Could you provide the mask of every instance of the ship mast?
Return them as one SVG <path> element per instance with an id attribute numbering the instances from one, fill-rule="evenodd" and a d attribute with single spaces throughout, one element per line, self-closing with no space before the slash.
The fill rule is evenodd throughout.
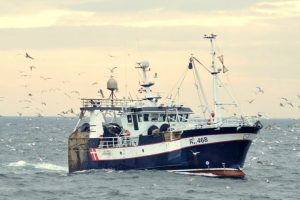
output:
<path id="1" fill-rule="evenodd" d="M 143 77 L 143 83 L 139 85 L 143 87 L 142 93 L 143 92 L 145 92 L 145 96 L 144 100 L 149 100 L 149 101 L 154 103 L 155 104 L 158 99 L 162 97 L 158 96 L 154 96 L 152 92 L 151 88 L 154 84 L 154 82 L 151 82 L 148 80 L 147 73 L 150 69 L 149 68 L 149 63 L 148 61 L 144 61 L 140 63 L 137 63 L 139 66 L 135 68 L 139 68 L 142 69 Z"/>
<path id="2" fill-rule="evenodd" d="M 213 77 L 213 86 L 214 104 L 214 113 L 210 114 L 213 115 L 214 115 L 214 123 L 221 123 L 222 121 L 222 115 L 220 109 L 220 101 L 219 88 L 218 75 L 220 72 L 220 71 L 216 69 L 215 62 L 215 58 L 216 54 L 215 49 L 215 39 L 217 35 L 213 34 L 209 35 L 204 35 L 205 40 L 206 39 L 209 39 L 211 44 L 211 49 L 212 61 L 211 65 L 212 71 L 211 73 Z"/>

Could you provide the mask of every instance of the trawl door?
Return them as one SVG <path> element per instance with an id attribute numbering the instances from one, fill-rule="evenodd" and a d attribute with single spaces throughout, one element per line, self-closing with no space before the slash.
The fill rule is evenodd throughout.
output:
<path id="1" fill-rule="evenodd" d="M 135 115 L 132 115 L 133 118 L 134 130 L 139 130 L 138 124 L 137 115 L 133 114 Z"/>

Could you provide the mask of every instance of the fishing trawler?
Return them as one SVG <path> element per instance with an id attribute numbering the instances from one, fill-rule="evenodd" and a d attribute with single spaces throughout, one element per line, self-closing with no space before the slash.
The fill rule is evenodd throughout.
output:
<path id="1" fill-rule="evenodd" d="M 82 105 L 79 120 L 73 132 L 69 137 L 68 146 L 68 156 L 69 172 L 93 169 L 136 170 L 152 169 L 159 170 L 166 170 L 179 173 L 208 174 L 219 176 L 241 177 L 245 176 L 243 169 L 244 164 L 249 147 L 262 126 L 258 120 L 241 116 L 222 117 L 221 108 L 224 104 L 221 103 L 219 95 L 219 74 L 227 70 L 223 64 L 223 70 L 217 68 L 215 63 L 216 55 L 214 44 L 216 35 L 212 34 L 204 37 L 210 40 L 212 60 L 211 70 L 207 68 L 213 80 L 213 110 L 209 106 L 198 71 L 197 63 L 205 67 L 194 55 L 190 57 L 187 70 L 193 72 L 197 85 L 196 89 L 200 100 L 203 104 L 203 115 L 201 119 L 193 117 L 194 113 L 190 107 L 177 104 L 173 101 L 166 104 L 160 103 L 161 95 L 152 92 L 152 87 L 155 83 L 149 80 L 148 74 L 149 70 L 149 62 L 145 61 L 138 63 L 136 68 L 142 72 L 143 78 L 139 92 L 144 94 L 144 98 L 136 100 L 124 98 L 118 99 L 115 93 L 119 85 L 112 74 L 107 83 L 107 88 L 110 92 L 109 98 L 95 99 L 82 99 Z"/>

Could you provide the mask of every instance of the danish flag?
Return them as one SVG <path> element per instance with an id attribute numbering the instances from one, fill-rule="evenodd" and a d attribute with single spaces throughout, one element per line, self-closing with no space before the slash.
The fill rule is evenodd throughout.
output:
<path id="1" fill-rule="evenodd" d="M 96 161 L 99 160 L 96 150 L 96 148 L 89 148 L 90 154 L 92 161 Z"/>

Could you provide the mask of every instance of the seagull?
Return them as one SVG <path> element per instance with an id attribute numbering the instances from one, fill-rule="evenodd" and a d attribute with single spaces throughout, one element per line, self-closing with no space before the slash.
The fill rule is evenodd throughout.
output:
<path id="1" fill-rule="evenodd" d="M 40 103 L 45 106 L 46 106 L 46 103 L 44 102 Z"/>
<path id="2" fill-rule="evenodd" d="M 194 156 L 196 156 L 201 152 L 199 151 L 200 152 L 195 152 L 191 150 L 190 150 Z"/>
<path id="3" fill-rule="evenodd" d="M 80 95 L 79 91 L 74 90 L 70 92 L 78 95 Z"/>
<path id="4" fill-rule="evenodd" d="M 260 87 L 259 86 L 255 87 L 259 90 L 255 93 L 264 93 L 264 90 Z"/>
<path id="5" fill-rule="evenodd" d="M 97 85 L 98 83 L 99 82 L 94 82 L 90 85 Z"/>
<path id="6" fill-rule="evenodd" d="M 60 114 L 56 114 L 62 117 L 66 117 L 65 116 L 59 113 Z"/>
<path id="7" fill-rule="evenodd" d="M 25 57 L 30 59 L 33 60 L 35 58 L 31 57 L 26 51 Z"/>
<path id="8" fill-rule="evenodd" d="M 263 116 L 259 111 L 257 114 L 258 117 L 262 117 Z"/>
<path id="9" fill-rule="evenodd" d="M 158 78 L 158 76 L 156 72 L 154 75 L 154 78 Z"/>
<path id="10" fill-rule="evenodd" d="M 281 105 L 279 106 L 284 107 L 284 104 L 282 103 L 279 104 Z"/>
<path id="11" fill-rule="evenodd" d="M 52 78 L 41 76 L 39 77 L 44 80 L 48 80 Z"/>
<path id="12" fill-rule="evenodd" d="M 250 104 L 252 104 L 253 103 L 255 99 L 253 99 L 247 102 Z"/>
<path id="13" fill-rule="evenodd" d="M 30 70 L 33 71 L 31 70 L 36 69 L 36 67 L 32 65 L 31 67 L 30 65 Z"/>
<path id="14" fill-rule="evenodd" d="M 71 98 L 71 96 L 66 93 L 64 93 L 66 97 L 67 96 L 69 98 Z"/>
<path id="15" fill-rule="evenodd" d="M 32 75 L 22 74 L 21 77 L 30 77 Z"/>
<path id="16" fill-rule="evenodd" d="M 33 96 L 30 92 L 28 95 L 29 96 Z"/>
<path id="17" fill-rule="evenodd" d="M 103 99 L 104 97 L 104 95 L 102 90 L 101 88 L 98 92 L 98 94 L 99 92 Z"/>
<path id="18" fill-rule="evenodd" d="M 287 102 L 288 102 L 288 99 L 284 97 L 280 98 L 284 100 Z"/>
<path id="19" fill-rule="evenodd" d="M 68 114 L 68 111 L 62 111 L 61 113 L 65 115 L 66 114 Z"/>
<path id="20" fill-rule="evenodd" d="M 114 70 L 118 67 L 115 67 L 111 68 L 106 68 L 109 69 L 111 73 L 114 73 Z"/>

